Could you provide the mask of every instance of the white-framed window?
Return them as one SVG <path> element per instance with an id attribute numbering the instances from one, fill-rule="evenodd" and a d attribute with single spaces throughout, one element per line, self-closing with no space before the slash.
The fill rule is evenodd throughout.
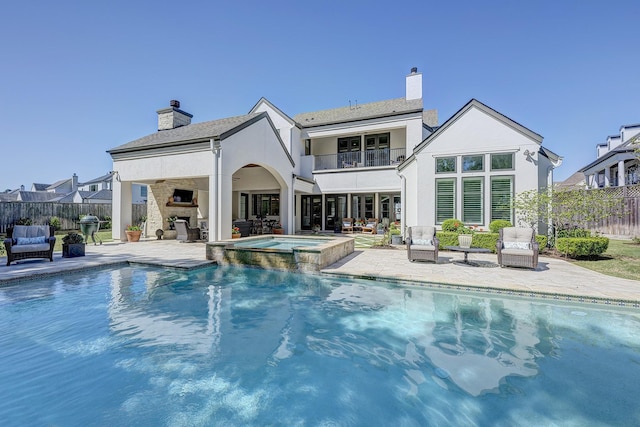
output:
<path id="1" fill-rule="evenodd" d="M 481 155 L 472 155 L 462 156 L 462 172 L 479 172 L 484 170 L 484 155 L 480 154 Z"/>
<path id="2" fill-rule="evenodd" d="M 462 178 L 462 221 L 466 224 L 483 224 L 484 214 L 484 208 L 483 204 L 484 196 L 484 177 L 475 177 L 471 178 Z"/>
<path id="3" fill-rule="evenodd" d="M 491 171 L 500 170 L 514 170 L 514 153 L 496 153 L 491 155 Z"/>
<path id="4" fill-rule="evenodd" d="M 452 157 L 443 157 L 435 159 L 436 163 L 436 173 L 456 173 L 456 157 L 454 156 Z"/>
<path id="5" fill-rule="evenodd" d="M 435 184 L 436 202 L 435 200 L 436 218 L 436 223 L 440 224 L 445 220 L 455 218 L 456 206 L 455 207 L 456 195 L 456 178 L 442 178 L 440 179 L 436 179 Z"/>
<path id="6" fill-rule="evenodd" d="M 514 180 L 513 176 L 493 176 L 491 179 L 491 221 L 499 219 L 509 220 L 513 224 L 514 220 L 513 215 L 513 210 L 511 207 L 514 195 Z"/>

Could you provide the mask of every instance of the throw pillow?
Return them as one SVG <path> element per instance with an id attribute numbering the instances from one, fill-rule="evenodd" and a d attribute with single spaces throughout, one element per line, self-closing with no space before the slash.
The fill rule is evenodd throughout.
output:
<path id="1" fill-rule="evenodd" d="M 412 239 L 412 244 L 419 245 L 427 246 L 431 246 L 433 245 L 433 241 L 430 239 Z"/>
<path id="2" fill-rule="evenodd" d="M 368 223 L 367 223 L 366 227 L 369 228 L 375 228 L 376 226 L 376 224 L 372 222 Z"/>
<path id="3" fill-rule="evenodd" d="M 531 246 L 529 242 L 520 242 L 514 241 L 516 242 L 504 242 L 504 245 L 503 245 L 505 249 L 531 249 Z"/>
<path id="4" fill-rule="evenodd" d="M 343 222 L 343 227 L 351 227 L 351 223 L 349 222 Z"/>
<path id="5" fill-rule="evenodd" d="M 36 244 L 46 243 L 46 238 L 43 236 L 39 236 L 37 237 L 28 238 L 26 237 L 18 237 L 17 240 L 17 245 L 21 245 Z"/>

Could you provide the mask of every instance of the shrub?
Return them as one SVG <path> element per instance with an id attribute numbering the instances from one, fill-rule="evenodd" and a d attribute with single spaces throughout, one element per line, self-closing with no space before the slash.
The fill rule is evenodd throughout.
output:
<path id="1" fill-rule="evenodd" d="M 49 221 L 49 225 L 53 227 L 55 231 L 60 230 L 61 226 L 61 222 L 59 218 L 56 216 L 52 216 Z"/>
<path id="2" fill-rule="evenodd" d="M 32 225 L 32 220 L 29 218 L 21 218 L 16 221 L 15 220 L 15 225 Z"/>
<path id="3" fill-rule="evenodd" d="M 457 219 L 448 219 L 442 222 L 442 231 L 450 232 L 454 232 L 460 234 L 473 234 L 474 232 L 473 230 L 465 226 L 463 222 Z"/>
<path id="4" fill-rule="evenodd" d="M 103 220 L 101 221 L 104 221 L 100 223 L 100 229 L 111 229 L 112 227 L 112 218 L 109 216 L 104 216 Z"/>
<path id="5" fill-rule="evenodd" d="M 575 238 L 569 237 L 571 238 L 558 238 L 556 244 L 556 249 L 565 255 L 572 258 L 585 257 L 593 258 L 605 252 L 608 247 L 609 239 L 604 237 Z"/>
<path id="6" fill-rule="evenodd" d="M 63 243 L 66 244 L 73 244 L 84 243 L 84 240 L 83 236 L 77 233 L 73 232 L 70 232 L 62 238 Z"/>
<path id="7" fill-rule="evenodd" d="M 507 220 L 503 220 L 499 219 L 500 220 L 495 220 L 490 223 L 489 225 L 489 229 L 491 233 L 498 233 L 500 229 L 507 227 L 511 227 L 513 226 L 511 222 Z"/>
<path id="8" fill-rule="evenodd" d="M 0 256 L 2 256 L 6 255 L 5 251 L 4 244 L 1 240 L 0 243 Z"/>
<path id="9" fill-rule="evenodd" d="M 560 228 L 559 226 L 557 233 L 557 238 L 588 238 L 592 236 L 590 230 L 580 228 L 576 227 L 570 228 Z"/>
<path id="10" fill-rule="evenodd" d="M 475 233 L 473 237 L 472 246 L 473 247 L 485 248 L 491 250 L 492 252 L 496 252 L 496 244 L 499 237 L 499 233 Z M 439 248 L 442 249 L 447 246 L 458 246 L 458 237 L 459 233 L 439 231 L 437 234 L 440 244 Z M 545 248 L 547 244 L 547 236 L 539 235 L 535 236 L 541 250 Z"/>

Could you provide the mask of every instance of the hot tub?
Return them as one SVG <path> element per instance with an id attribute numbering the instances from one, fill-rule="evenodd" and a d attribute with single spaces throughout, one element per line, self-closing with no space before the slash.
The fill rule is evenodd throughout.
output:
<path id="1" fill-rule="evenodd" d="M 267 269 L 308 272 L 314 273 L 352 253 L 354 249 L 354 239 L 343 237 L 289 236 L 267 235 L 207 243 L 207 259 L 214 260 L 220 265 L 245 265 L 259 267 Z"/>

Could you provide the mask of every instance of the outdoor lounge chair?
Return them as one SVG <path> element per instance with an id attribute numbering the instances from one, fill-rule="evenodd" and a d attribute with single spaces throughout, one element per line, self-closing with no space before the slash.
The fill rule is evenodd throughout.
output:
<path id="1" fill-rule="evenodd" d="M 342 227 L 341 232 L 344 233 L 353 233 L 354 231 L 353 225 L 354 223 L 354 219 L 352 218 L 343 218 L 342 223 Z"/>
<path id="2" fill-rule="evenodd" d="M 178 240 L 190 242 L 195 241 L 200 239 L 200 228 L 190 228 L 185 220 L 175 220 L 175 226 L 177 233 L 176 239 Z"/>
<path id="3" fill-rule="evenodd" d="M 369 218 L 365 224 L 362 228 L 362 233 L 367 234 L 377 234 L 377 228 L 378 220 L 374 218 Z"/>
<path id="4" fill-rule="evenodd" d="M 438 257 L 439 240 L 436 236 L 436 229 L 432 226 L 413 226 L 411 227 L 407 227 L 407 233 L 406 240 L 408 259 L 412 262 L 416 260 L 423 260 L 432 261 L 437 263 Z"/>
<path id="5" fill-rule="evenodd" d="M 538 263 L 539 244 L 535 239 L 535 234 L 533 228 L 513 227 L 506 227 L 499 230 L 499 238 L 496 244 L 498 263 L 501 267 L 508 266 L 536 268 Z"/>
<path id="6" fill-rule="evenodd" d="M 7 238 L 4 242 L 4 246 L 7 253 L 7 267 L 12 262 L 32 258 L 46 258 L 53 262 L 53 250 L 56 239 L 54 235 L 54 228 L 48 225 L 32 225 L 28 226 L 22 225 L 16 225 L 7 229 Z"/>

